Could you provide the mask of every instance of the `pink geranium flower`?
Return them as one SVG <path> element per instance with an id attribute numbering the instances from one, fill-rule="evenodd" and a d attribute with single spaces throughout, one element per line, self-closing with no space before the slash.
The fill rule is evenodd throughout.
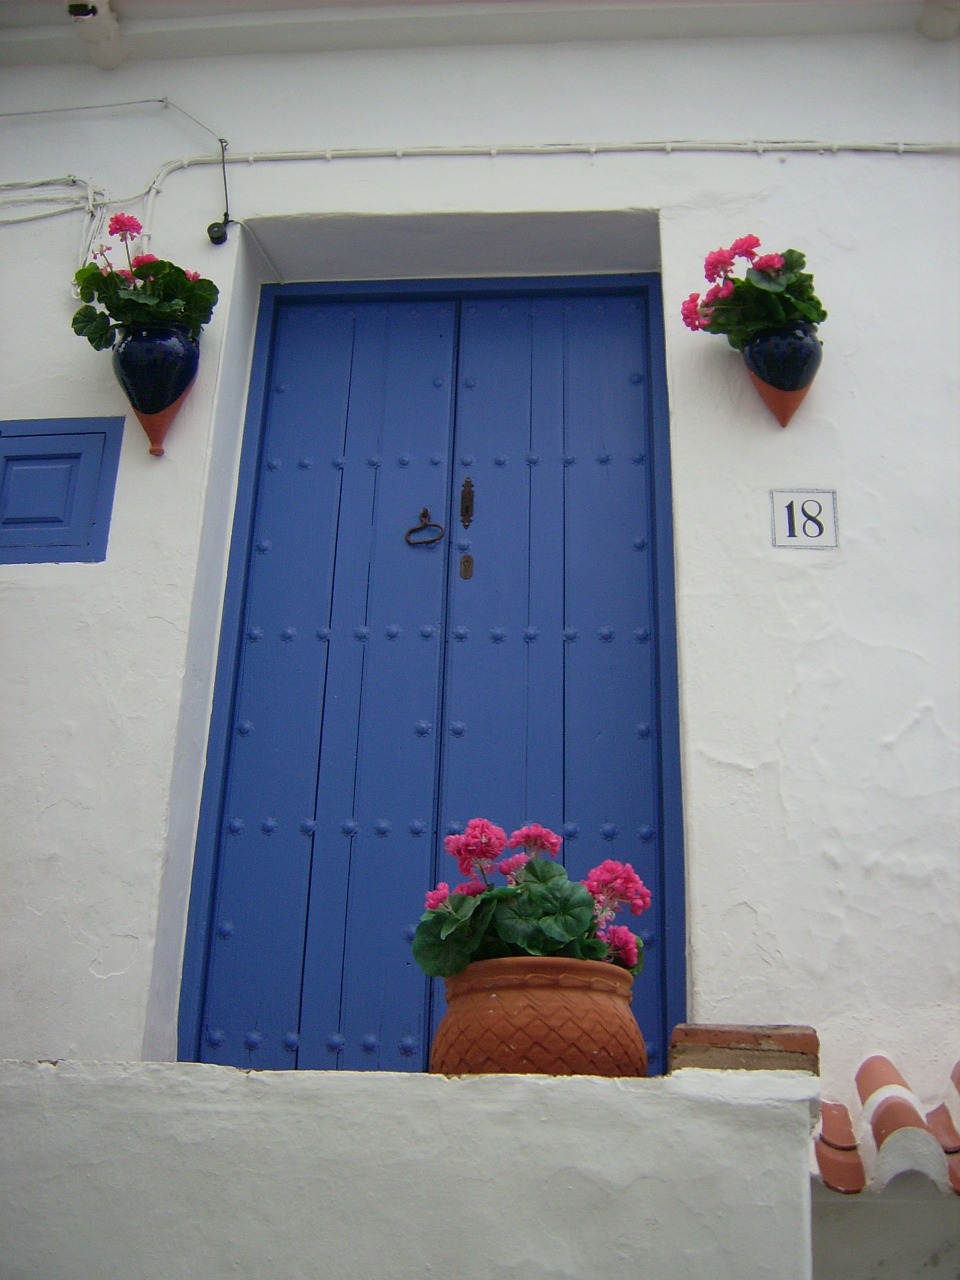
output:
<path id="1" fill-rule="evenodd" d="M 449 885 L 445 882 L 439 882 L 435 889 L 428 891 L 426 895 L 425 906 L 427 910 L 434 910 L 441 906 L 450 897 L 450 892 Z"/>
<path id="2" fill-rule="evenodd" d="M 594 868 L 583 882 L 588 891 L 594 899 L 597 920 L 601 925 L 609 921 L 621 906 L 628 906 L 633 914 L 639 915 L 651 905 L 651 894 L 630 864 L 625 864 L 608 859 Z"/>
<path id="3" fill-rule="evenodd" d="M 687 299 L 681 303 L 681 314 L 684 324 L 693 331 L 702 330 L 705 326 L 704 318 L 700 308 L 700 295 L 692 292 Z"/>
<path id="4" fill-rule="evenodd" d="M 732 274 L 735 264 L 735 256 L 732 249 L 720 248 L 708 254 L 704 264 L 704 274 L 709 283 Z"/>
<path id="5" fill-rule="evenodd" d="M 597 933 L 607 944 L 608 950 L 624 967 L 631 969 L 637 964 L 639 956 L 639 949 L 636 936 L 625 926 L 615 925 L 609 925 Z"/>
<path id="6" fill-rule="evenodd" d="M 474 878 L 466 882 L 459 884 L 454 888 L 453 893 L 465 896 L 477 896 L 483 893 L 489 886 L 479 879 Z"/>
<path id="7" fill-rule="evenodd" d="M 530 861 L 530 855 L 524 852 L 521 852 L 502 859 L 497 865 L 497 869 L 511 881 L 518 871 Z"/>
<path id="8" fill-rule="evenodd" d="M 470 820 L 462 834 L 445 837 L 445 849 L 456 858 L 461 873 L 466 876 L 486 878 L 507 842 L 506 832 L 485 819 L 475 818 Z"/>
<path id="9" fill-rule="evenodd" d="M 142 232 L 142 224 L 134 216 L 123 213 L 117 213 L 111 217 L 108 227 L 110 236 L 117 236 L 125 243 L 129 238 L 139 236 Z"/>
<path id="10" fill-rule="evenodd" d="M 730 248 L 730 252 L 736 257 L 742 257 L 752 261 L 754 260 L 756 251 L 760 244 L 759 238 L 753 234 L 749 234 L 734 241 Z"/>
<path id="11" fill-rule="evenodd" d="M 503 829 L 483 818 L 474 818 L 469 821 L 464 832 L 464 846 L 470 849 L 477 858 L 486 858 L 498 856 L 507 843 L 506 833 Z"/>
<path id="12" fill-rule="evenodd" d="M 153 254 L 147 253 L 137 255 L 132 258 L 131 267 L 135 268 L 157 262 L 158 258 Z"/>
<path id="13" fill-rule="evenodd" d="M 753 266 L 755 270 L 767 273 L 775 273 L 781 270 L 785 266 L 785 261 L 782 255 L 773 253 L 754 258 Z"/>
<path id="14" fill-rule="evenodd" d="M 547 853 L 552 857 L 556 856 L 562 843 L 560 837 L 550 830 L 538 824 L 534 823 L 525 826 L 512 833 L 507 843 L 510 848 L 526 848 L 527 850 Z"/>
<path id="15" fill-rule="evenodd" d="M 196 281 L 200 279 L 200 273 L 197 271 L 185 271 L 184 273 L 187 279 L 191 281 Z"/>
<path id="16" fill-rule="evenodd" d="M 731 280 L 725 279 L 722 283 L 714 284 L 705 294 L 703 300 L 703 305 L 708 306 L 714 303 L 718 300 L 732 296 L 734 292 L 734 285 Z"/>

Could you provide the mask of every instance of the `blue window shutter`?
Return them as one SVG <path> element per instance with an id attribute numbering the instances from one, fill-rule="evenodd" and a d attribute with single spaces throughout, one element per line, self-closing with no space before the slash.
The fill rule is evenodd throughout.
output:
<path id="1" fill-rule="evenodd" d="M 0 563 L 89 562 L 105 560 L 124 418 L 79 418 L 8 421 L 0 424 Z"/>

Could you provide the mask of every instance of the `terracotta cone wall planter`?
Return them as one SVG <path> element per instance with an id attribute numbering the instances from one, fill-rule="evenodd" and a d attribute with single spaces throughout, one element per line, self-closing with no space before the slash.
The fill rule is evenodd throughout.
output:
<path id="1" fill-rule="evenodd" d="M 150 443 L 149 452 L 155 456 L 163 456 L 164 450 L 163 443 L 170 426 L 193 384 L 193 383 L 170 405 L 160 412 L 151 414 L 142 412 L 133 407 L 134 413 L 144 430 Z"/>
<path id="2" fill-rule="evenodd" d="M 809 391 L 809 386 L 798 390 L 790 391 L 778 388 L 761 380 L 752 370 L 747 369 L 750 379 L 760 396 L 780 425 L 785 429 Z"/>
<path id="3" fill-rule="evenodd" d="M 764 402 L 782 427 L 786 427 L 808 393 L 822 360 L 822 344 L 816 336 L 816 326 L 809 324 L 800 323 L 759 334 L 743 347 L 743 357 L 750 378 Z"/>
<path id="4" fill-rule="evenodd" d="M 161 457 L 164 452 L 163 443 L 170 426 L 194 382 L 199 362 L 199 340 L 191 337 L 187 329 L 179 326 L 154 326 L 139 325 L 126 327 L 113 352 L 114 372 L 150 442 L 150 454 Z"/>
<path id="5" fill-rule="evenodd" d="M 604 962 L 548 957 L 511 957 L 472 963 L 461 973 L 445 980 L 448 1009 L 437 1030 L 431 1050 L 430 1069 L 433 1073 L 454 1074 L 502 1073 L 639 1077 L 647 1074 L 647 1056 L 643 1038 L 630 1006 L 633 978 L 626 970 Z"/>

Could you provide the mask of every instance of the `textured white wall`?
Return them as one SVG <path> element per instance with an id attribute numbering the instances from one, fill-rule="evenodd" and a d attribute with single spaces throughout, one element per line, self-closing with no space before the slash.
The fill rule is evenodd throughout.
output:
<path id="1" fill-rule="evenodd" d="M 579 1280 L 595 1274 L 650 1275 L 666 1280 L 712 1275 L 740 1280 L 807 1280 L 810 1274 L 808 1136 L 816 1078 L 793 1073 L 718 1073 L 690 1071 L 653 1081 L 611 1081 L 598 1078 L 373 1076 L 356 1073 L 246 1073 L 189 1064 L 5 1064 L 0 1067 L 0 1220 L 5 1280 L 54 1276 L 116 1280 L 180 1280 L 262 1275 L 337 1276 L 345 1280 L 418 1280 L 431 1275 L 468 1280 Z"/>
<path id="2" fill-rule="evenodd" d="M 957 699 L 958 173 L 955 156 L 839 155 L 681 155 L 375 160 L 233 165 L 230 211 L 260 226 L 289 277 L 364 275 L 363 232 L 378 274 L 404 261 L 394 230 L 373 221 L 339 240 L 324 216 L 423 215 L 417 271 L 431 260 L 432 214 L 653 211 L 659 219 L 666 314 L 677 548 L 691 1020 L 808 1021 L 822 1034 L 826 1092 L 849 1097 L 852 1068 L 877 1047 L 891 1053 L 920 1094 L 937 1101 L 958 1053 L 960 862 L 957 858 Z M 152 250 L 213 276 L 224 298 L 204 338 L 200 377 L 157 463 L 134 421 L 126 430 L 106 563 L 0 569 L 3 811 L 0 1050 L 9 1056 L 127 1059 L 171 1054 L 179 959 L 254 308 L 256 253 L 210 247 L 204 230 L 224 206 L 218 169 L 198 166 L 166 176 L 154 207 Z M 891 36 L 382 52 L 130 64 L 108 74 L 89 67 L 5 69 L 0 110 L 18 112 L 166 97 L 230 140 L 230 152 L 673 138 L 955 141 L 958 88 L 956 45 Z M 724 341 L 684 330 L 678 302 L 700 284 L 703 253 L 746 232 L 806 251 L 827 309 L 824 366 L 806 403 L 786 432 L 774 425 Z M 29 283 L 4 292 L 4 417 L 119 413 L 124 405 L 108 363 L 68 330 L 81 224 L 77 215 L 0 229 L 3 278 Z M 79 174 L 129 212 L 164 162 L 219 151 L 214 138 L 172 108 L 138 107 L 6 119 L 0 182 Z M 841 549 L 817 555 L 771 549 L 768 491 L 795 486 L 838 491 Z M 571 241 L 556 270 L 646 267 L 647 244 L 632 262 L 621 220 L 616 237 Z"/>

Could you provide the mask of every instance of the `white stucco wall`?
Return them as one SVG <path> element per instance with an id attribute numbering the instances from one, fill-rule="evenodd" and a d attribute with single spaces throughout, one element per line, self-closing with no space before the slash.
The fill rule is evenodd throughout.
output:
<path id="1" fill-rule="evenodd" d="M 848 153 L 831 154 L 641 154 L 264 162 L 230 167 L 230 212 L 256 229 L 288 279 L 417 273 L 472 271 L 471 242 L 434 239 L 431 215 L 582 213 L 584 233 L 552 248 L 554 271 L 646 269 L 650 247 L 638 233 L 635 259 L 621 216 L 642 209 L 659 224 L 667 329 L 681 676 L 690 1021 L 810 1022 L 821 1034 L 826 1092 L 849 1099 L 854 1066 L 875 1048 L 891 1054 L 920 1094 L 937 1102 L 960 1051 L 960 866 L 957 844 L 958 243 L 960 184 L 956 156 Z M 121 1060 L 172 1056 L 179 967 L 258 275 L 271 276 L 253 247 L 210 247 L 204 229 L 224 207 L 219 170 L 196 166 L 166 175 L 153 206 L 151 249 L 215 278 L 223 299 L 204 338 L 200 377 L 157 463 L 132 417 L 125 435 L 106 562 L 0 568 L 3 811 L 0 1050 L 5 1057 Z M 88 66 L 4 69 L 0 110 L 15 113 L 167 97 L 230 142 L 230 155 L 305 149 L 688 139 L 816 139 L 828 143 L 957 141 L 958 50 L 908 33 L 838 37 L 376 52 L 128 64 L 109 74 Z M 769 249 L 802 248 L 828 310 L 823 370 L 788 430 L 775 426 L 724 340 L 688 333 L 679 322 L 679 300 L 700 286 L 704 252 L 750 231 Z M 81 217 L 0 226 L 4 327 L 3 417 L 122 413 L 108 361 L 70 334 Z M 147 105 L 6 118 L 0 182 L 79 175 L 128 212 L 166 161 L 218 152 L 215 138 L 174 109 Z M 841 548 L 814 555 L 770 547 L 769 490 L 795 487 L 837 490 Z M 515 239 L 494 237 L 482 270 L 518 270 Z M 356 221 L 402 214 L 423 217 L 414 255 L 394 224 Z M 618 235 L 586 232 L 590 216 L 620 218 Z"/>
<path id="2" fill-rule="evenodd" d="M 706 1274 L 743 1280 L 807 1280 L 810 1274 L 808 1136 L 816 1079 L 797 1073 L 722 1073 L 687 1071 L 655 1081 L 530 1077 L 447 1078 L 349 1073 L 252 1073 L 188 1064 L 18 1064 L 0 1073 L 0 1183 L 4 1244 L 0 1273 L 7 1280 L 35 1280 L 39 1277 L 164 1280 L 264 1275 L 410 1280 L 436 1275 L 468 1280 L 579 1280 L 598 1273 L 685 1280 Z M 697 1133 L 694 1151 L 677 1137 Z"/>

